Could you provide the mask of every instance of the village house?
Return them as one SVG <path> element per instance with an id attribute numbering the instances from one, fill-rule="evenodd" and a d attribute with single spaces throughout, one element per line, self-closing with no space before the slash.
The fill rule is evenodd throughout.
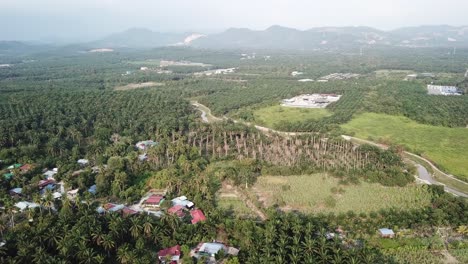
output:
<path id="1" fill-rule="evenodd" d="M 22 173 L 26 173 L 30 171 L 33 167 L 31 164 L 25 164 L 23 165 L 19 168 L 21 172 Z"/>
<path id="2" fill-rule="evenodd" d="M 10 196 L 18 198 L 19 197 L 22 195 L 22 188 L 14 188 L 9 191 Z"/>
<path id="3" fill-rule="evenodd" d="M 392 229 L 384 228 L 382 228 L 378 230 L 379 233 L 382 238 L 394 238 L 395 234 Z"/>
<path id="4" fill-rule="evenodd" d="M 10 165 L 7 169 L 11 170 L 20 168 L 22 165 L 23 164 L 17 163 L 16 164 Z"/>
<path id="5" fill-rule="evenodd" d="M 88 190 L 88 192 L 94 195 L 97 193 L 97 186 L 96 185 L 92 185 Z"/>
<path id="6" fill-rule="evenodd" d="M 190 211 L 190 214 L 192 218 L 191 223 L 194 224 L 198 223 L 199 222 L 206 221 L 206 217 L 203 212 L 203 211 L 199 209 L 195 209 L 195 210 Z"/>
<path id="7" fill-rule="evenodd" d="M 40 206 L 39 204 L 25 201 L 22 201 L 17 203 L 16 202 L 15 207 L 16 207 L 22 212 L 27 209 L 29 209 L 36 208 Z"/>
<path id="8" fill-rule="evenodd" d="M 83 166 L 83 167 L 88 165 L 89 164 L 89 160 L 85 159 L 80 159 L 76 162 L 81 166 Z"/>
<path id="9" fill-rule="evenodd" d="M 192 209 L 194 207 L 194 203 L 189 200 L 188 200 L 186 196 L 179 196 L 181 197 L 177 197 L 173 199 L 172 198 L 172 202 L 173 206 L 178 205 L 180 205 L 189 209 Z"/>
<path id="10" fill-rule="evenodd" d="M 46 180 L 47 179 L 53 179 L 56 174 L 58 173 L 58 168 L 54 168 L 51 170 L 46 170 L 43 174 Z"/>
<path id="11" fill-rule="evenodd" d="M 55 185 L 55 180 L 52 178 L 51 178 L 44 180 L 40 180 L 38 184 L 39 189 L 42 190 L 52 190 L 54 189 L 56 184 Z"/>
<path id="12" fill-rule="evenodd" d="M 161 263 L 166 264 L 166 263 L 175 264 L 180 263 L 181 251 L 181 246 L 179 245 L 177 245 L 172 247 L 163 249 L 158 252 L 158 258 Z"/>
<path id="13" fill-rule="evenodd" d="M 167 210 L 168 213 L 171 214 L 178 216 L 179 218 L 183 218 L 185 216 L 185 212 L 184 211 L 185 207 L 181 205 L 175 205 Z"/>
<path id="14" fill-rule="evenodd" d="M 197 247 L 191 251 L 191 256 L 196 258 L 198 259 L 202 257 L 208 257 L 211 262 L 215 262 L 215 255 L 219 253 L 220 251 L 224 251 L 226 255 L 230 255 L 237 256 L 239 251 L 239 250 L 235 248 L 226 246 L 224 243 L 213 241 L 214 242 L 203 243 L 199 243 Z"/>
<path id="15" fill-rule="evenodd" d="M 143 205 L 143 207 L 155 208 L 159 208 L 163 201 L 164 201 L 165 197 L 164 195 L 157 194 L 153 194 L 144 201 L 142 205 Z"/>
<path id="16" fill-rule="evenodd" d="M 71 190 L 67 192 L 67 195 L 68 199 L 73 200 L 78 196 L 79 189 L 77 188 L 78 189 Z"/>
<path id="17" fill-rule="evenodd" d="M 145 140 L 147 141 L 143 141 L 137 142 L 135 146 L 140 150 L 147 150 L 148 148 L 156 146 L 158 143 L 152 140 Z"/>

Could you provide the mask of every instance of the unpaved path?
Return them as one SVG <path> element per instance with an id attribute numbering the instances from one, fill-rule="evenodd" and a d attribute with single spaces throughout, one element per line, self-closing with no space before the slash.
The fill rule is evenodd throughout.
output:
<path id="1" fill-rule="evenodd" d="M 438 184 L 444 186 L 445 191 L 453 194 L 457 196 L 460 196 L 468 198 L 468 194 L 454 189 L 449 186 L 440 182 L 433 178 L 431 174 L 422 165 L 417 163 L 418 175 L 419 179 L 426 183 L 431 184 Z M 232 119 L 233 122 L 237 123 L 241 123 L 250 126 L 254 126 L 258 130 L 267 133 L 273 133 L 278 134 L 284 136 L 295 136 L 309 134 L 315 134 L 312 132 L 289 132 L 279 131 L 269 128 L 252 124 L 247 122 Z M 229 119 L 226 117 L 220 118 L 216 117 L 211 114 L 211 110 L 207 107 L 197 102 L 191 102 L 195 107 L 202 112 L 202 119 L 206 122 L 219 121 Z M 436 172 L 446 177 L 459 182 L 462 184 L 468 184 L 450 175 L 443 172 L 439 169 L 430 161 L 420 156 L 410 152 L 404 151 L 406 155 L 412 156 L 425 162 Z M 370 141 L 345 135 L 341 135 L 344 139 L 350 141 L 352 140 L 376 146 L 384 149 L 388 149 L 388 146 Z"/>
<path id="2" fill-rule="evenodd" d="M 246 206 L 250 209 L 255 213 L 257 214 L 259 218 L 263 221 L 267 220 L 267 216 L 255 205 L 252 201 L 241 192 L 236 189 L 234 189 L 235 194 L 241 199 L 245 202 Z"/>

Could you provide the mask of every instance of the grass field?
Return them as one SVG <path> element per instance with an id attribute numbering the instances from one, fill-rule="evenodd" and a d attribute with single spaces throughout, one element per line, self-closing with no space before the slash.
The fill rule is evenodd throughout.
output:
<path id="1" fill-rule="evenodd" d="M 277 123 L 284 122 L 300 122 L 309 119 L 319 119 L 328 116 L 332 114 L 326 109 L 303 108 L 285 107 L 279 105 L 275 105 L 258 109 L 254 111 L 254 116 L 256 123 L 270 128 L 274 128 Z"/>
<path id="2" fill-rule="evenodd" d="M 218 199 L 218 207 L 222 208 L 224 210 L 232 210 L 232 211 L 236 216 L 243 217 L 250 217 L 255 218 L 255 214 L 246 206 L 244 200 L 243 202 L 240 198 L 234 197 L 222 197 Z"/>
<path id="3" fill-rule="evenodd" d="M 468 129 L 464 128 L 452 128 L 442 127 L 420 124 L 407 118 L 400 116 L 394 116 L 382 114 L 370 113 L 366 113 L 358 116 L 341 127 L 348 133 L 355 133 L 356 137 L 370 140 L 404 145 L 409 151 L 423 156 L 434 162 L 440 168 L 463 179 L 468 180 L 468 151 L 466 147 L 468 144 Z"/>
<path id="4" fill-rule="evenodd" d="M 325 174 L 314 174 L 312 175 L 290 176 L 265 176 L 259 177 L 256 184 L 253 189 L 261 201 L 267 206 L 277 204 L 282 208 L 286 210 L 298 210 L 304 212 L 333 212 L 337 213 L 351 210 L 357 213 L 364 212 L 376 211 L 383 208 L 391 208 L 393 207 L 401 209 L 421 208 L 430 205 L 431 195 L 423 185 L 414 185 L 403 187 L 386 187 L 379 184 L 372 184 L 363 182 L 358 185 L 340 185 L 339 180 Z"/>

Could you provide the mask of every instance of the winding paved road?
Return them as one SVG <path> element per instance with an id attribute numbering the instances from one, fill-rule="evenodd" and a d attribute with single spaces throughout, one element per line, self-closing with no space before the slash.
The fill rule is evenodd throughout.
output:
<path id="1" fill-rule="evenodd" d="M 434 184 L 443 185 L 445 191 L 453 194 L 457 196 L 468 198 L 468 194 L 454 189 L 438 181 L 432 177 L 431 173 L 429 173 L 425 167 L 418 163 L 413 162 L 417 168 L 418 176 L 419 180 L 427 184 Z M 313 132 L 289 132 L 279 131 L 265 127 L 254 125 L 250 123 L 231 119 L 234 123 L 242 123 L 246 125 L 253 126 L 258 130 L 267 133 L 274 133 L 285 136 L 294 136 L 308 134 Z M 197 102 L 192 102 L 192 105 L 202 112 L 201 117 L 204 123 L 208 123 L 210 118 L 213 120 L 219 121 L 228 119 L 227 117 L 221 118 L 216 117 L 212 115 L 209 108 Z M 420 156 L 410 152 L 404 151 L 404 153 L 408 155 L 413 156 L 424 161 L 431 166 L 433 170 L 447 177 L 465 184 L 467 183 L 456 178 L 443 172 L 436 167 L 433 163 L 426 159 Z M 387 146 L 370 141 L 345 135 L 341 135 L 344 139 L 349 141 L 353 139 L 364 143 L 374 145 L 386 149 Z M 208 111 L 203 110 L 207 109 Z"/>

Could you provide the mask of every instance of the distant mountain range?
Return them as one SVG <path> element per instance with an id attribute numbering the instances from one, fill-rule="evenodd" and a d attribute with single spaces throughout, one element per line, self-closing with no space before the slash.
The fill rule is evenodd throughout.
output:
<path id="1" fill-rule="evenodd" d="M 118 47 L 133 47 L 138 48 L 168 46 L 173 45 L 186 45 L 201 48 L 224 49 L 241 49 L 245 48 L 262 49 L 284 49 L 307 50 L 321 48 L 340 48 L 370 45 L 382 45 L 414 47 L 468 47 L 468 27 L 438 26 L 430 26 L 410 27 L 389 31 L 384 31 L 368 27 L 321 27 L 302 31 L 296 29 L 279 26 L 272 26 L 264 30 L 252 30 L 244 28 L 231 28 L 221 33 L 209 35 L 193 34 L 194 33 L 182 34 L 159 33 L 144 29 L 132 29 L 116 34 L 90 44 L 99 46 Z"/>
<path id="2" fill-rule="evenodd" d="M 76 46 L 90 49 L 105 48 L 117 49 L 122 48 L 135 48 L 144 49 L 168 46 L 188 46 L 198 48 L 221 49 L 270 49 L 293 50 L 336 49 L 342 49 L 369 46 L 433 47 L 463 47 L 468 48 L 468 27 L 443 26 L 430 26 L 408 27 L 390 31 L 384 31 L 368 27 L 324 27 L 301 30 L 279 26 L 272 26 L 264 30 L 252 30 L 244 28 L 232 28 L 217 34 L 206 35 L 195 33 L 161 33 L 142 28 L 133 28 L 120 33 L 113 34 L 97 41 L 86 43 L 82 43 Z M 13 49 L 28 50 L 30 45 L 17 42 L 0 42 L 0 54 Z"/>

